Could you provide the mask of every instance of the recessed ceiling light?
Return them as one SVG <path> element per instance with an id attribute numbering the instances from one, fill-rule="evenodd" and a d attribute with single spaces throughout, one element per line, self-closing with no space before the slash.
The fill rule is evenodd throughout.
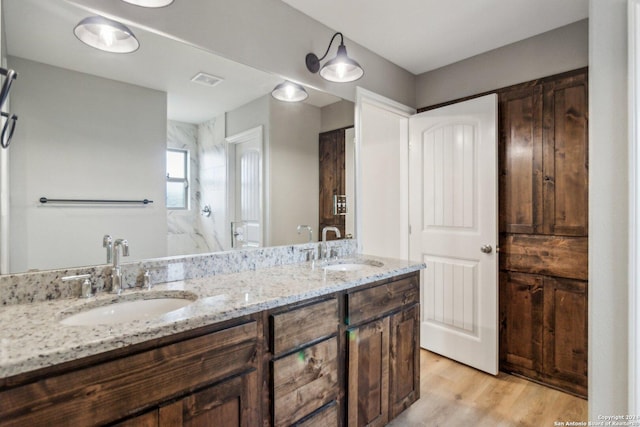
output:
<path id="1" fill-rule="evenodd" d="M 170 5 L 175 0 L 122 0 L 131 4 L 143 7 L 151 8 L 155 8 L 164 7 Z"/>
<path id="2" fill-rule="evenodd" d="M 139 43 L 132 31 L 124 25 L 116 21 L 99 16 L 93 16 L 83 19 L 74 29 L 74 33 L 79 40 L 90 46 L 104 51 L 116 53 L 129 53 L 135 51 L 139 48 Z"/>
<path id="3" fill-rule="evenodd" d="M 193 82 L 212 87 L 222 82 L 224 79 L 209 74 L 202 72 L 198 72 L 191 80 Z"/>

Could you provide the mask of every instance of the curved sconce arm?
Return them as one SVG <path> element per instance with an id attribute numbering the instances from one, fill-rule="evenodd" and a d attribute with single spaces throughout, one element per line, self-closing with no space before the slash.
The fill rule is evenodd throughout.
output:
<path id="1" fill-rule="evenodd" d="M 0 108 L 3 106 L 9 94 L 13 81 L 17 78 L 18 74 L 13 69 L 8 69 L 0 68 L 0 74 L 6 76 L 5 80 L 0 91 Z"/>
<path id="2" fill-rule="evenodd" d="M 9 114 L 4 112 L 0 112 L 1 116 L 7 118 L 2 128 L 2 131 L 0 137 L 0 145 L 5 149 L 9 147 L 12 137 L 13 136 L 18 118 L 18 116 L 14 114 L 9 115 Z"/>
<path id="3" fill-rule="evenodd" d="M 326 51 L 322 57 L 318 58 L 318 56 L 313 53 L 308 53 L 305 59 L 306 65 L 308 70 L 313 73 L 317 73 L 320 69 L 320 62 L 326 57 L 329 52 L 335 38 L 339 35 L 340 37 L 340 46 L 344 46 L 344 41 L 343 36 L 341 32 L 336 32 L 332 37 Z"/>
<path id="4" fill-rule="evenodd" d="M 364 71 L 358 62 L 348 56 L 342 33 L 336 32 L 333 36 L 325 53 L 320 59 L 313 52 L 306 55 L 305 60 L 307 68 L 311 73 L 319 73 L 323 79 L 333 82 L 351 82 L 357 80 L 363 76 Z M 336 56 L 320 67 L 320 61 L 326 57 L 335 39 L 339 34 L 340 38 L 340 44 L 338 48 Z"/>

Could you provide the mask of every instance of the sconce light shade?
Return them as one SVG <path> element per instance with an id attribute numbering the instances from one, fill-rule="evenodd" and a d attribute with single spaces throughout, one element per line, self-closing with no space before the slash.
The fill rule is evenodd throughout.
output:
<path id="1" fill-rule="evenodd" d="M 118 22 L 99 16 L 93 16 L 83 19 L 74 29 L 74 33 L 79 40 L 90 46 L 104 51 L 116 53 L 128 53 L 136 51 L 139 47 L 139 43 L 132 31 L 124 25 Z"/>
<path id="2" fill-rule="evenodd" d="M 308 53 L 305 59 L 307 68 L 310 72 L 315 73 L 319 71 L 320 76 L 329 81 L 336 82 L 351 82 L 357 80 L 363 76 L 364 72 L 363 68 L 354 60 L 347 55 L 346 47 L 343 42 L 343 35 L 337 31 L 333 36 L 325 53 L 320 59 L 313 53 Z M 341 40 L 338 49 L 336 57 L 328 61 L 320 69 L 320 63 L 327 55 L 334 40 L 339 35 Z"/>
<path id="3" fill-rule="evenodd" d="M 341 44 L 338 49 L 338 52 L 335 58 L 326 62 L 324 66 L 320 69 L 320 76 L 329 81 L 336 82 L 349 82 L 357 80 L 363 76 L 364 71 L 358 63 L 347 55 L 345 46 Z"/>
<path id="4" fill-rule="evenodd" d="M 274 98 L 281 101 L 290 102 L 299 102 L 304 100 L 308 98 L 308 94 L 304 88 L 300 85 L 289 81 L 284 82 L 279 84 L 275 87 L 271 93 Z"/>
<path id="5" fill-rule="evenodd" d="M 131 4 L 143 7 L 151 8 L 155 8 L 164 7 L 170 5 L 175 0 L 122 0 Z"/>

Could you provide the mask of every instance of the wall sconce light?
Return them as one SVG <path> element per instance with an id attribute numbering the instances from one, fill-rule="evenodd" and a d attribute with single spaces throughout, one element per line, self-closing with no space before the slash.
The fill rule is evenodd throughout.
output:
<path id="1" fill-rule="evenodd" d="M 122 0 L 131 4 L 143 7 L 151 8 L 155 8 L 164 7 L 170 5 L 175 0 Z"/>
<path id="2" fill-rule="evenodd" d="M 308 98 L 308 94 L 303 86 L 289 81 L 284 82 L 279 84 L 275 87 L 271 93 L 274 98 L 281 101 L 290 102 L 297 102 L 302 101 Z"/>
<path id="3" fill-rule="evenodd" d="M 337 32 L 332 37 L 326 52 L 320 59 L 313 53 L 307 54 L 305 59 L 307 68 L 310 72 L 315 73 L 319 72 L 320 76 L 329 81 L 336 82 L 349 82 L 357 80 L 363 76 L 364 71 L 360 65 L 354 60 L 348 57 L 346 48 L 343 42 L 343 33 Z M 320 63 L 327 55 L 334 40 L 339 34 L 340 42 L 336 57 L 328 61 L 320 69 Z"/>
<path id="4" fill-rule="evenodd" d="M 136 51 L 139 47 L 139 43 L 132 31 L 127 27 L 119 22 L 108 19 L 101 16 L 94 16 L 83 19 L 74 29 L 74 33 L 79 40 L 90 46 L 104 51 L 116 53 L 128 53 Z"/>

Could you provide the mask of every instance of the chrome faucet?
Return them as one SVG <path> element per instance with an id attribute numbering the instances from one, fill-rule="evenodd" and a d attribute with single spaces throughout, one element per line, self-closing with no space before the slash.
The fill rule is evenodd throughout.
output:
<path id="1" fill-rule="evenodd" d="M 122 250 L 122 256 L 129 256 L 129 250 L 128 241 L 125 239 L 117 239 L 113 244 L 113 256 L 112 279 L 112 284 L 111 293 L 121 294 L 122 288 L 122 277 L 121 270 L 119 262 L 119 246 Z"/>
<path id="2" fill-rule="evenodd" d="M 103 236 L 103 247 L 106 248 L 106 256 L 107 260 L 106 263 L 110 263 L 112 262 L 113 250 L 113 241 L 111 236 L 107 234 Z"/>
<path id="3" fill-rule="evenodd" d="M 302 230 L 306 229 L 308 231 L 308 235 L 309 237 L 308 242 L 312 242 L 313 240 L 313 235 L 312 228 L 308 225 L 298 225 L 297 228 L 297 233 L 300 234 L 301 234 Z"/>
<path id="4" fill-rule="evenodd" d="M 321 252 L 321 258 L 325 260 L 329 258 L 329 252 L 326 237 L 328 231 L 333 231 L 335 234 L 337 238 L 341 238 L 341 234 L 339 229 L 337 227 L 333 226 L 327 226 L 322 229 L 322 236 L 321 249 L 320 254 Z"/>

